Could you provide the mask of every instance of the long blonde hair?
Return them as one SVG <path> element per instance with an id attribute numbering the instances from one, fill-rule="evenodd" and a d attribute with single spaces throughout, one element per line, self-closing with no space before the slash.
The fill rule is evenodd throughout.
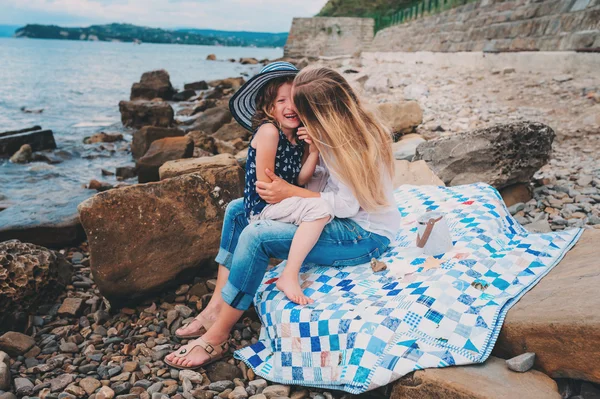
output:
<path id="1" fill-rule="evenodd" d="M 387 172 L 392 180 L 394 176 L 394 164 L 391 144 L 392 140 L 390 132 L 370 113 L 364 109 L 350 85 L 341 75 L 332 69 L 320 67 L 321 68 L 305 68 L 294 78 L 293 98 L 296 109 L 310 136 L 331 172 L 352 189 L 362 208 L 367 211 L 374 211 L 389 204 L 382 182 L 381 173 Z"/>

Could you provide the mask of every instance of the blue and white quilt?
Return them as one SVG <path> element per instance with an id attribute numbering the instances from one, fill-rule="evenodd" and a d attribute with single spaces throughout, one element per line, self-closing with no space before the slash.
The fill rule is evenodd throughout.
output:
<path id="1" fill-rule="evenodd" d="M 300 273 L 305 293 L 315 300 L 314 304 L 300 306 L 290 302 L 274 285 L 284 265 L 280 265 L 267 273 L 255 298 L 255 306 L 263 324 L 259 342 L 236 352 L 236 357 L 248 364 L 258 375 L 275 382 L 342 390 L 357 394 L 385 385 L 415 370 L 485 362 L 491 352 L 508 309 L 558 263 L 578 239 L 582 231 L 578 229 L 542 234 L 530 234 L 511 216 L 497 191 L 489 185 L 480 183 L 456 187 L 402 186 L 395 192 L 395 199 L 403 218 L 395 245 L 381 259 L 390 269 L 374 273 L 369 264 L 340 268 L 305 265 Z M 403 248 L 415 246 L 418 216 L 430 210 L 444 211 L 455 243 L 453 249 L 432 262 L 424 257 L 403 258 Z M 399 280 L 390 270 L 401 266 L 407 273 Z"/>

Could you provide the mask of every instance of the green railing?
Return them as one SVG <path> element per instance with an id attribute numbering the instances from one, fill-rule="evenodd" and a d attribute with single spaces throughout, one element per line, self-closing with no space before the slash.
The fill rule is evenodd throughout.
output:
<path id="1" fill-rule="evenodd" d="M 412 21 L 418 18 L 445 11 L 458 6 L 464 5 L 475 0 L 419 0 L 413 2 L 394 12 L 382 14 L 376 14 L 372 16 L 375 21 L 375 32 L 390 26 Z"/>

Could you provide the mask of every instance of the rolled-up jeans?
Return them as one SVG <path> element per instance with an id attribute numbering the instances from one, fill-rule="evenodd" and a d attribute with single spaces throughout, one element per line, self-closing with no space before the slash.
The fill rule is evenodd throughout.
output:
<path id="1" fill-rule="evenodd" d="M 236 309 L 245 310 L 249 308 L 267 269 L 270 258 L 287 259 L 293 238 L 298 228 L 295 224 L 266 220 L 249 223 L 244 211 L 243 199 L 236 199 L 227 206 L 222 232 L 220 248 L 216 261 L 230 270 L 229 278 L 222 291 L 223 300 Z M 334 267 L 353 266 L 368 262 L 373 258 L 378 258 L 389 246 L 390 240 L 386 237 L 365 230 L 352 220 L 335 218 L 324 229 L 318 241 L 306 258 L 305 262 Z"/>

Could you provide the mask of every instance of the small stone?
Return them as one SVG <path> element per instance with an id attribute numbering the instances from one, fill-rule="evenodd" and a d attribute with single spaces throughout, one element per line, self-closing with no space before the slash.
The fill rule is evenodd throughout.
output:
<path id="1" fill-rule="evenodd" d="M 228 399 L 243 399 L 248 398 L 248 394 L 243 386 L 236 386 L 234 390 L 228 395 Z"/>
<path id="2" fill-rule="evenodd" d="M 210 381 L 221 381 L 226 380 L 233 381 L 234 378 L 241 378 L 242 374 L 241 370 L 236 366 L 226 362 L 222 361 L 218 361 L 209 365 L 205 368 L 207 372 L 208 377 Z"/>
<path id="3" fill-rule="evenodd" d="M 138 362 L 132 361 L 128 361 L 123 364 L 123 371 L 126 372 L 133 372 L 137 370 L 139 365 Z"/>
<path id="4" fill-rule="evenodd" d="M 131 388 L 131 384 L 128 382 L 124 382 L 120 384 L 114 386 L 113 389 L 116 395 L 118 395 L 128 393 Z"/>
<path id="5" fill-rule="evenodd" d="M 503 74 L 511 74 L 516 72 L 516 69 L 514 68 L 504 68 L 503 70 Z"/>
<path id="6" fill-rule="evenodd" d="M 284 385 L 272 385 L 267 387 L 261 392 L 269 399 L 277 397 L 288 397 L 290 393 L 290 386 Z"/>
<path id="7" fill-rule="evenodd" d="M 559 83 L 563 83 L 571 80 L 574 78 L 570 75 L 560 75 L 554 77 L 553 80 Z"/>
<path id="8" fill-rule="evenodd" d="M 21 355 L 25 353 L 32 347 L 35 345 L 35 340 L 31 337 L 27 335 L 17 332 L 9 331 L 0 337 L 0 351 L 6 352 L 9 356 L 14 357 Z"/>
<path id="9" fill-rule="evenodd" d="M 218 392 L 222 392 L 228 389 L 233 389 L 235 385 L 233 381 L 227 380 L 224 380 L 220 381 L 214 382 L 208 385 L 208 389 L 214 391 Z"/>
<path id="10" fill-rule="evenodd" d="M 110 379 L 111 382 L 120 382 L 127 381 L 130 379 L 131 373 L 127 372 L 125 372 L 111 378 Z"/>
<path id="11" fill-rule="evenodd" d="M 510 370 L 518 372 L 525 372 L 529 370 L 533 367 L 535 360 L 535 353 L 527 353 L 520 355 L 510 359 L 506 360 L 506 364 Z"/>
<path id="12" fill-rule="evenodd" d="M 175 308 L 183 318 L 187 318 L 191 316 L 193 312 L 193 310 L 188 307 L 184 305 L 178 304 L 179 305 L 175 305 Z"/>
<path id="13" fill-rule="evenodd" d="M 163 383 L 161 382 L 157 382 L 153 384 L 147 389 L 147 392 L 151 395 L 155 395 L 153 394 L 161 391 L 163 387 Z"/>
<path id="14" fill-rule="evenodd" d="M 62 316 L 66 316 L 75 317 L 77 316 L 82 306 L 83 302 L 82 298 L 66 298 L 63 302 L 61 306 L 58 311 L 58 315 Z"/>
<path id="15" fill-rule="evenodd" d="M 103 324 L 110 319 L 110 314 L 107 312 L 103 310 L 99 310 L 94 313 L 93 314 L 93 318 L 95 322 L 99 325 Z"/>
<path id="16" fill-rule="evenodd" d="M 16 395 L 21 397 L 22 396 L 28 396 L 32 395 L 33 391 L 34 385 L 29 379 L 25 378 L 20 378 L 20 377 L 14 379 L 15 391 Z"/>
<path id="17" fill-rule="evenodd" d="M 72 384 L 65 388 L 65 392 L 66 392 L 76 397 L 81 398 L 85 396 L 86 395 L 86 391 L 81 387 L 77 385 Z"/>
<path id="18" fill-rule="evenodd" d="M 53 392 L 57 392 L 62 390 L 65 388 L 75 380 L 76 376 L 72 374 L 62 374 L 55 378 L 50 380 L 49 382 L 51 385 L 51 391 Z"/>
<path id="19" fill-rule="evenodd" d="M 310 392 L 306 389 L 305 388 L 296 391 L 291 394 L 290 398 L 293 399 L 305 399 L 309 397 Z"/>
<path id="20" fill-rule="evenodd" d="M 253 386 L 258 394 L 261 394 L 263 391 L 267 386 L 268 385 L 266 380 L 262 379 L 255 379 L 257 380 L 250 381 L 248 385 Z"/>
<path id="21" fill-rule="evenodd" d="M 113 399 L 115 395 L 115 392 L 110 387 L 106 386 L 102 386 L 96 395 L 96 399 Z"/>
<path id="22" fill-rule="evenodd" d="M 182 381 L 187 378 L 188 379 L 193 383 L 196 384 L 202 384 L 203 378 L 201 374 L 192 370 L 181 370 L 179 373 L 179 380 Z"/>
<path id="23" fill-rule="evenodd" d="M 592 176 L 588 175 L 581 175 L 577 181 L 577 184 L 582 187 L 586 187 L 590 185 L 591 184 L 593 180 Z"/>
<path id="24" fill-rule="evenodd" d="M 267 399 L 267 397 L 261 393 L 262 394 L 257 394 L 250 397 L 249 399 Z"/>
<path id="25" fill-rule="evenodd" d="M 61 351 L 67 353 L 78 353 L 79 351 L 77 344 L 70 342 L 63 342 L 62 344 L 61 342 L 60 349 Z"/>
<path id="26" fill-rule="evenodd" d="M 216 279 L 210 279 L 206 281 L 206 285 L 207 287 L 211 292 L 215 290 L 217 282 Z"/>
<path id="27" fill-rule="evenodd" d="M 184 378 L 182 384 L 183 391 L 184 393 L 189 392 L 193 389 L 193 385 L 191 381 L 187 378 Z"/>
<path id="28" fill-rule="evenodd" d="M 228 399 L 229 395 L 233 390 L 234 389 L 227 389 L 225 390 L 219 394 L 217 396 L 222 399 Z"/>
<path id="29" fill-rule="evenodd" d="M 63 392 L 58 395 L 58 399 L 76 399 L 77 397 L 67 392 Z"/>
<path id="30" fill-rule="evenodd" d="M 79 383 L 79 386 L 83 388 L 88 395 L 89 395 L 93 394 L 96 390 L 102 386 L 102 385 L 97 379 L 89 377 L 85 377 L 87 378 L 83 378 Z"/>
<path id="31" fill-rule="evenodd" d="M 523 203 L 517 203 L 508 208 L 509 211 L 511 215 L 514 215 L 519 212 L 525 209 L 525 204 Z"/>
<path id="32" fill-rule="evenodd" d="M 17 396 L 10 392 L 7 392 L 0 394 L 0 399 L 17 399 Z M 43 399 L 44 399 L 44 397 L 40 398 Z"/>

